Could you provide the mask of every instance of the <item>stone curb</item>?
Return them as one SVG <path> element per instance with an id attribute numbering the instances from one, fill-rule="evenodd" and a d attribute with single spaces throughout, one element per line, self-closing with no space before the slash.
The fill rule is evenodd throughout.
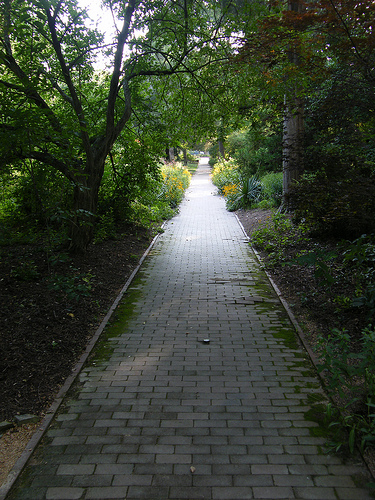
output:
<path id="1" fill-rule="evenodd" d="M 139 261 L 137 266 L 128 279 L 88 344 L 85 351 L 60 389 L 54 401 L 47 411 L 41 422 L 40 426 L 35 432 L 27 444 L 21 456 L 16 462 L 4 482 L 0 487 L 0 500 L 5 500 L 9 492 L 28 462 L 57 412 L 65 396 L 75 381 L 109 321 L 111 317 L 142 265 L 145 259 L 155 244 L 160 235 L 159 232 L 153 239 Z M 166 225 L 163 223 L 162 228 Z"/>

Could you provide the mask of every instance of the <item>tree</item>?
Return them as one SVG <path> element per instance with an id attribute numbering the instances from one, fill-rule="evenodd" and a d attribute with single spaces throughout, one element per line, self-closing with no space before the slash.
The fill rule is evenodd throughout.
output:
<path id="1" fill-rule="evenodd" d="M 114 43 L 105 48 L 111 63 L 111 70 L 101 75 L 95 74 L 93 68 L 94 56 L 103 46 L 103 36 L 85 26 L 86 12 L 78 7 L 76 0 L 4 0 L 1 6 L 0 90 L 7 99 L 1 103 L 0 140 L 0 156 L 3 164 L 16 166 L 20 162 L 31 159 L 57 171 L 73 185 L 72 215 L 70 229 L 70 250 L 83 253 L 92 239 L 99 191 L 107 157 L 131 116 L 132 108 L 131 97 L 133 93 L 139 98 L 139 81 L 151 86 L 152 80 L 186 74 L 199 89 L 199 71 L 219 60 L 227 57 L 228 44 L 225 37 L 220 34 L 222 19 L 218 5 L 196 0 L 169 0 L 160 3 L 131 0 L 126 4 L 120 1 L 107 2 L 120 23 Z"/>
<path id="2" fill-rule="evenodd" d="M 337 0 L 321 0 L 305 2 L 301 0 L 287 1 L 281 0 L 271 2 L 269 13 L 259 18 L 257 29 L 245 34 L 238 61 L 252 65 L 257 64 L 268 87 L 266 98 L 281 105 L 282 94 L 284 98 L 284 151 L 283 155 L 284 185 L 284 203 L 287 207 L 289 191 L 294 182 L 299 179 L 304 167 L 304 101 L 310 94 L 316 94 L 318 88 L 341 67 L 346 66 L 352 74 L 355 73 L 373 85 L 374 79 L 375 34 L 374 27 L 375 5 L 369 0 L 349 0 L 344 2 Z M 359 80 L 353 77 L 351 81 Z"/>
<path id="3" fill-rule="evenodd" d="M 299 180 L 303 172 L 304 166 L 303 156 L 304 152 L 304 99 L 300 92 L 297 82 L 292 82 L 285 95 L 285 108 L 283 124 L 283 207 L 287 209 L 291 208 L 289 200 L 290 189 L 294 182 Z M 298 40 L 292 39 L 288 48 L 287 54 L 288 60 L 291 65 L 298 66 L 300 58 L 300 50 Z M 288 11 L 297 15 L 301 14 L 303 10 L 303 6 L 301 0 L 288 0 Z"/>

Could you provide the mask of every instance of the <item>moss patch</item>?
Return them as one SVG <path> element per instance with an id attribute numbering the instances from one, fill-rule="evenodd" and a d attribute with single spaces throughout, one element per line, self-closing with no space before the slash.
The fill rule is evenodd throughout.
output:
<path id="1" fill-rule="evenodd" d="M 108 359 L 114 351 L 114 344 L 110 340 L 119 336 L 125 331 L 127 326 L 134 315 L 136 306 L 142 295 L 141 288 L 140 286 L 143 281 L 141 277 L 136 277 L 132 284 L 128 289 L 113 314 L 110 320 L 106 326 L 100 338 L 92 352 L 87 363 L 87 366 L 92 366 Z"/>

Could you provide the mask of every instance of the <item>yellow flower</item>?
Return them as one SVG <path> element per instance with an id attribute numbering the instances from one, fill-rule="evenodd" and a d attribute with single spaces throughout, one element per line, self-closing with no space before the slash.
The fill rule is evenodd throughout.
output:
<path id="1" fill-rule="evenodd" d="M 227 197 L 236 193 L 237 189 L 237 186 L 234 184 L 231 184 L 224 186 L 222 189 L 224 197 Z"/>

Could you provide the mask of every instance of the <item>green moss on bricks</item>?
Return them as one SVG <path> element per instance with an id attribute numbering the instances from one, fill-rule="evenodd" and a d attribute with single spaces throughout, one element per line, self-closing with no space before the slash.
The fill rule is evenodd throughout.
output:
<path id="1" fill-rule="evenodd" d="M 274 338 L 282 340 L 285 346 L 291 349 L 298 349 L 299 347 L 295 331 L 291 328 L 279 327 L 273 327 L 269 329 Z"/>
<path id="2" fill-rule="evenodd" d="M 140 284 L 144 281 L 139 277 L 133 281 L 131 288 L 129 287 L 113 314 L 110 320 L 106 326 L 89 359 L 87 365 L 90 366 L 96 365 L 110 357 L 114 350 L 115 346 L 110 340 L 119 336 L 126 330 L 127 326 L 134 315 L 136 306 L 142 295 Z"/>
<path id="3" fill-rule="evenodd" d="M 326 408 L 326 404 L 320 403 L 315 403 L 309 410 L 304 413 L 304 419 L 310 422 L 314 422 L 319 425 L 309 428 L 310 435 L 313 437 L 322 437 L 328 440 L 332 434 L 330 429 L 329 424 L 326 419 L 326 414 L 325 410 Z"/>

